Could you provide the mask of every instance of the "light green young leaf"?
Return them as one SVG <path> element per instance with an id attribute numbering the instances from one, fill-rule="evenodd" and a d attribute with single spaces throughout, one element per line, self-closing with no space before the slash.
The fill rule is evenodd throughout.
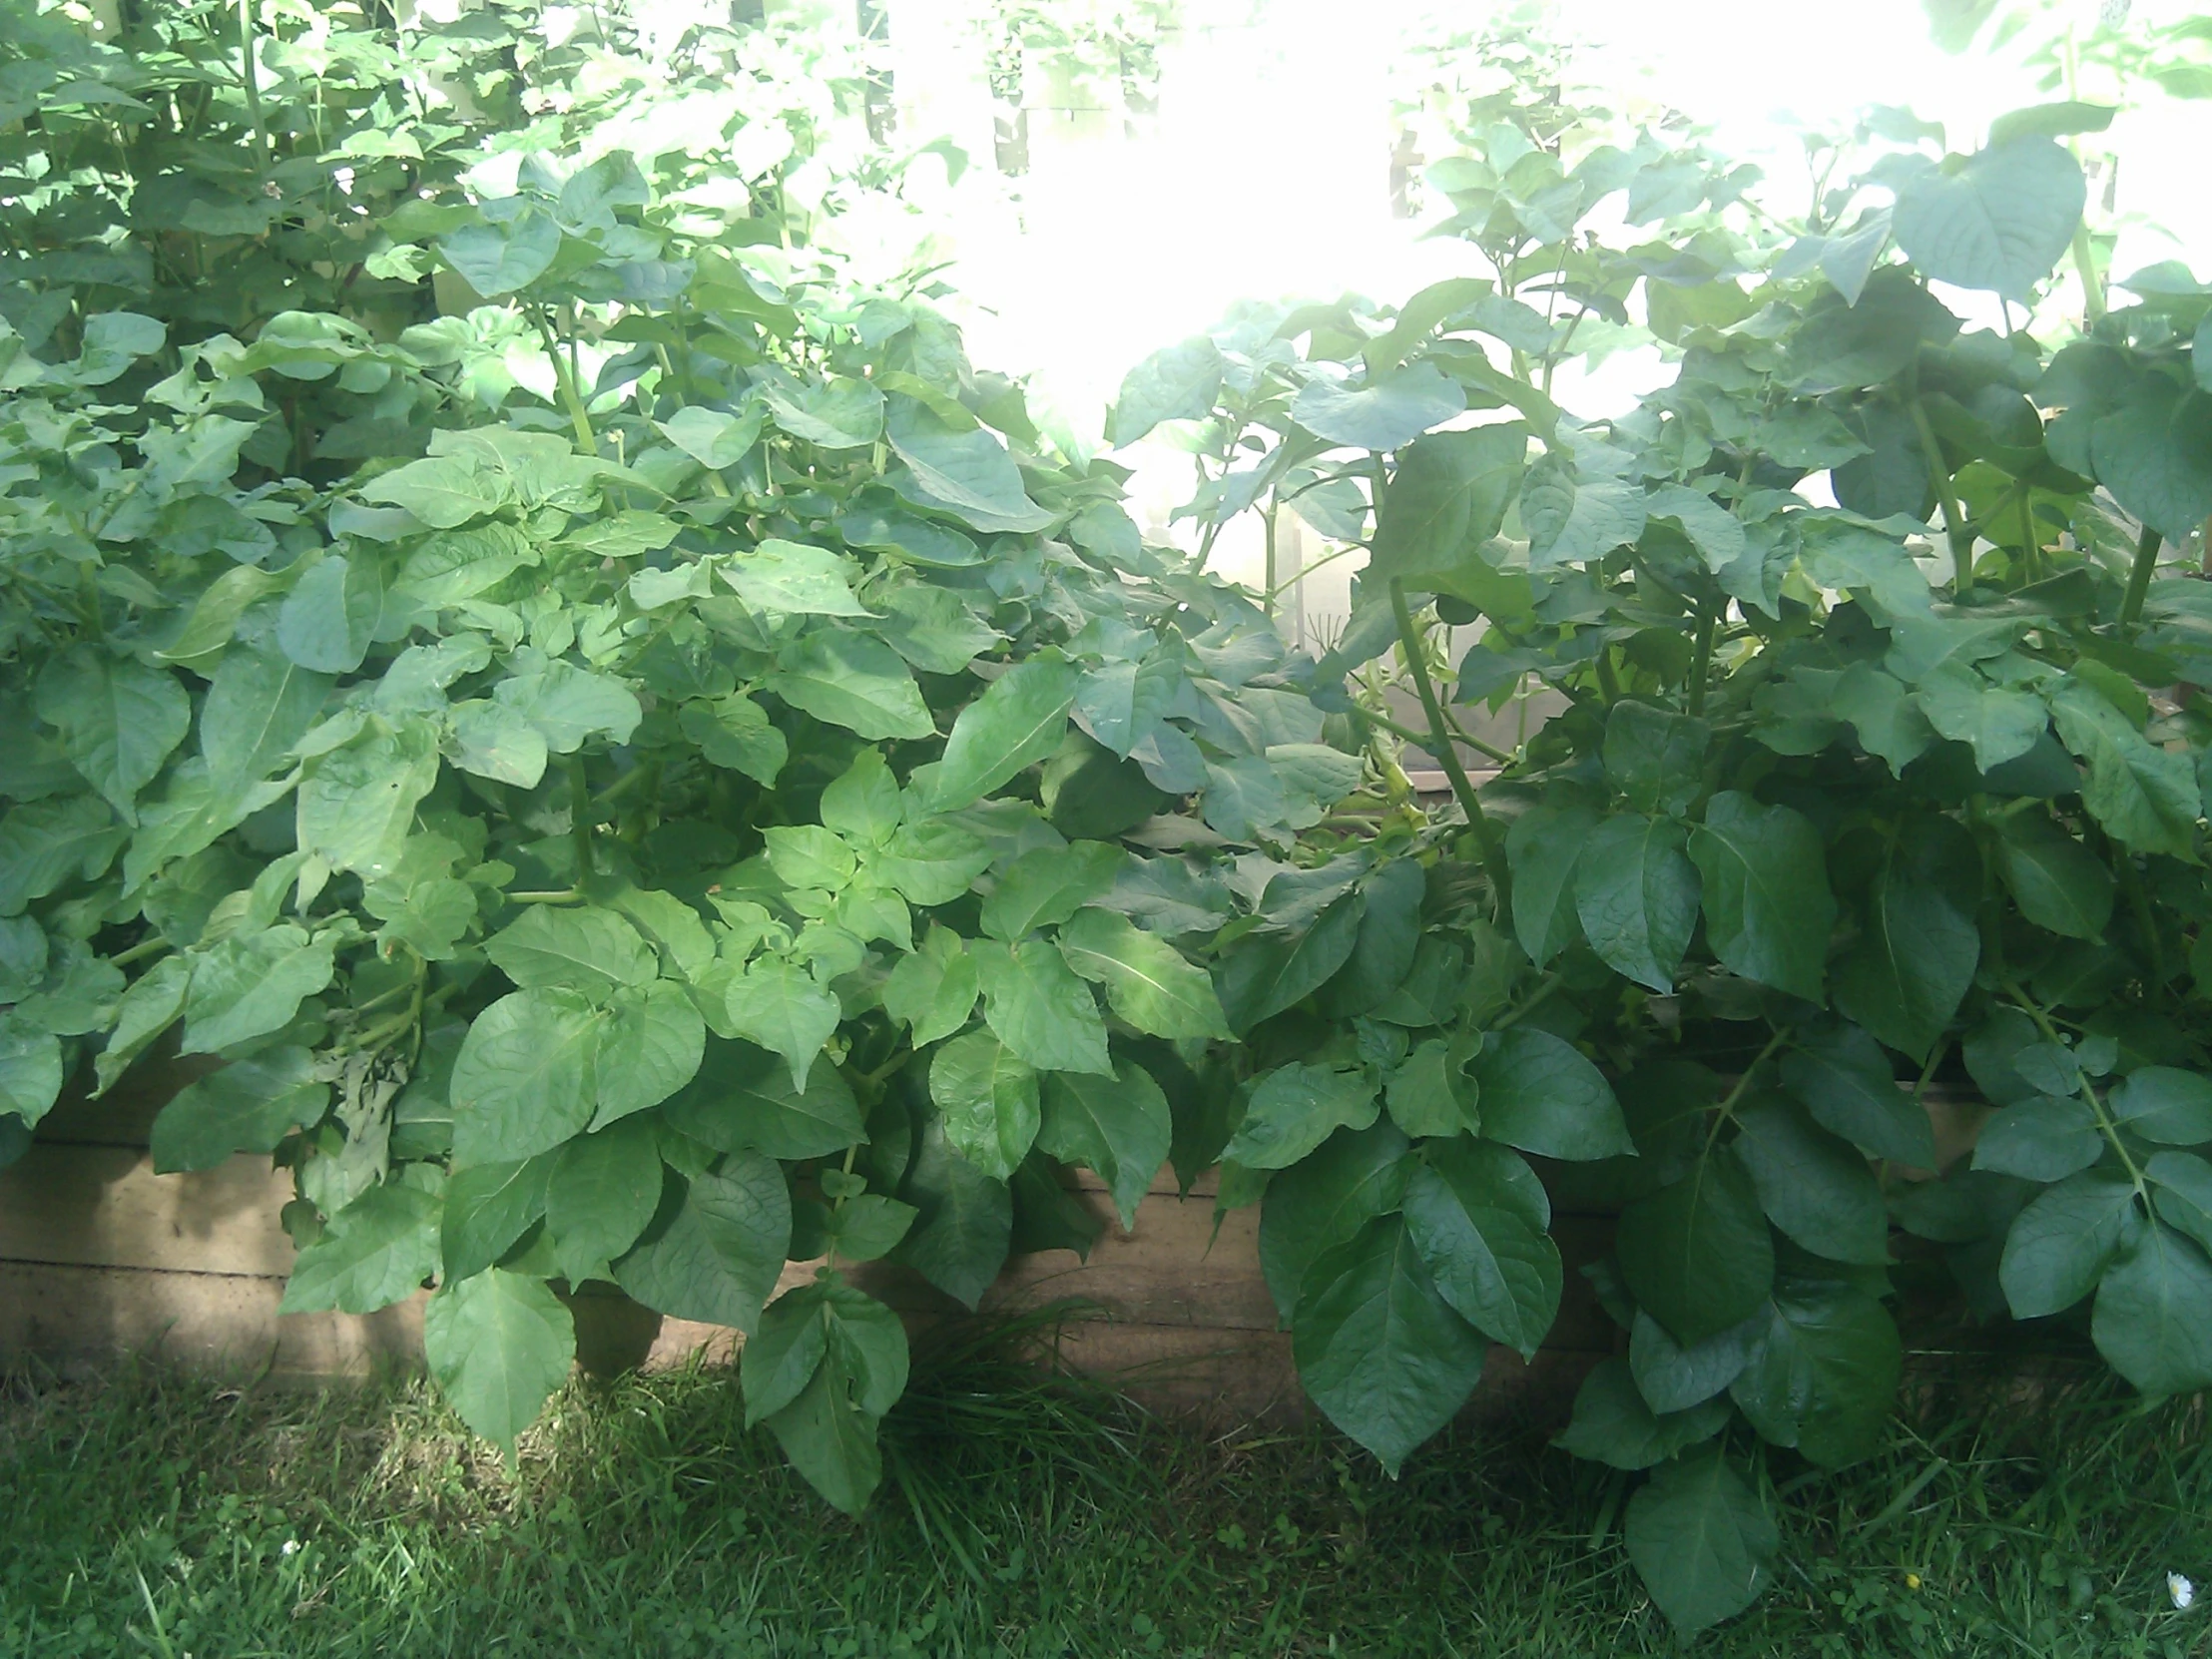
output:
<path id="1" fill-rule="evenodd" d="M 1106 895 L 1129 856 L 1120 846 L 1109 842 L 1076 840 L 1063 846 L 1038 846 L 1020 854 L 1007 867 L 983 903 L 980 922 L 986 935 L 1010 942 L 1022 938 L 1035 929 L 1065 923 L 1082 907 Z"/>
<path id="2" fill-rule="evenodd" d="M 1037 1070 L 1112 1075 L 1105 1025 L 1090 987 L 1074 974 L 1054 944 L 1038 937 L 1009 946 L 977 944 L 970 950 L 980 972 L 986 1023 L 1010 1049 Z"/>
<path id="3" fill-rule="evenodd" d="M 2061 146 L 2044 136 L 2023 136 L 1976 153 L 1955 169 L 1931 169 L 1914 176 L 1899 192 L 1892 223 L 1898 244 L 1928 277 L 2024 301 L 2069 247 L 2086 201 L 2086 183 L 2080 164 Z"/>
<path id="4" fill-rule="evenodd" d="M 542 1280 L 493 1269 L 467 1280 L 445 1286 L 427 1305 L 424 1315 L 424 1358 L 443 1392 L 472 1430 L 506 1447 L 537 1418 L 550 1394 L 566 1381 L 576 1353 L 573 1320 Z"/>
<path id="5" fill-rule="evenodd" d="M 921 947 L 900 959 L 883 984 L 883 1011 L 893 1020 L 910 1027 L 910 1042 L 917 1049 L 951 1035 L 966 1025 L 980 993 L 980 975 L 973 957 L 967 954 L 958 935 L 933 923 Z"/>
<path id="6" fill-rule="evenodd" d="M 785 1058 L 796 1090 L 805 1092 L 811 1068 L 842 1018 L 837 998 L 795 963 L 762 959 L 753 963 L 731 980 L 726 997 L 727 1019 L 737 1034 Z"/>
<path id="7" fill-rule="evenodd" d="M 340 676 L 358 668 L 365 656 L 384 608 L 383 572 L 373 558 L 328 555 L 307 570 L 291 588 L 278 612 L 276 639 L 284 656 L 302 670 Z"/>
<path id="8" fill-rule="evenodd" d="M 1006 1180 L 1027 1154 L 1040 1128 L 1040 1086 L 1036 1070 L 993 1032 L 979 1030 L 945 1043 L 934 1056 L 929 1067 L 929 1095 L 940 1111 L 946 1140 L 968 1162 L 997 1180 Z"/>
<path id="9" fill-rule="evenodd" d="M 59 730 L 63 748 L 72 764 L 127 820 L 133 820 L 136 797 L 186 736 L 191 720 L 190 700 L 174 675 L 84 644 L 49 659 L 38 681 L 36 704 L 39 717 Z"/>
<path id="10" fill-rule="evenodd" d="M 292 1018 L 301 1000 L 327 987 L 333 975 L 333 945 L 328 935 L 316 940 L 295 924 L 282 923 L 250 935 L 226 939 L 196 961 L 185 1007 L 186 1027 L 182 1046 L 187 1053 L 214 1053 L 284 1026 Z"/>
<path id="11" fill-rule="evenodd" d="M 918 739 L 934 735 L 934 722 L 904 661 L 883 641 L 833 626 L 815 629 L 782 654 L 779 669 L 763 682 L 765 689 L 818 720 L 846 729 L 869 741 Z"/>
<path id="12" fill-rule="evenodd" d="M 279 1312 L 334 1311 L 357 1315 L 370 1313 L 408 1297 L 437 1271 L 439 1203 L 433 1196 L 394 1181 L 372 1186 L 345 1209 L 332 1216 L 321 1237 L 300 1252 L 285 1289 Z"/>
<path id="13" fill-rule="evenodd" d="M 793 1088 L 789 1068 L 775 1055 L 753 1044 L 719 1039 L 710 1044 L 696 1076 L 663 1107 L 663 1115 L 673 1127 L 702 1144 L 723 1152 L 758 1151 L 774 1158 L 795 1160 L 831 1156 L 867 1138 L 851 1087 L 833 1067 L 817 1065 L 803 1090 Z"/>
<path id="14" fill-rule="evenodd" d="M 743 774 L 766 787 L 773 787 L 788 760 L 789 743 L 757 703 L 742 693 L 713 701 L 685 703 L 678 720 L 684 736 L 697 745 L 710 764 Z"/>
<path id="15" fill-rule="evenodd" d="M 1211 339 L 1199 335 L 1157 351 L 1129 371 L 1120 386 L 1109 423 L 1108 439 L 1116 449 L 1141 439 L 1163 420 L 1201 418 L 1212 411 L 1223 381 L 1223 358 Z"/>
<path id="16" fill-rule="evenodd" d="M 454 1166 L 521 1160 L 552 1149 L 585 1130 L 593 1117 L 598 1095 L 596 1062 L 602 1016 L 592 1002 L 573 991 L 549 987 L 520 991 L 498 1000 L 475 1017 L 457 1055 L 448 1089 L 453 1113 Z"/>
<path id="17" fill-rule="evenodd" d="M 747 605 L 772 617 L 811 615 L 851 617 L 872 615 L 852 593 L 843 560 L 828 549 L 771 538 L 749 551 L 736 553 L 719 568 L 723 577 Z"/>
<path id="18" fill-rule="evenodd" d="M 572 1140 L 555 1156 L 544 1191 L 546 1224 L 560 1273 L 574 1285 L 599 1274 L 610 1260 L 628 1250 L 654 1218 L 660 1203 L 663 1179 L 657 1128 L 647 1120 L 628 1118 L 607 1129 Z"/>
<path id="19" fill-rule="evenodd" d="M 559 986 L 602 998 L 617 986 L 649 984 L 658 974 L 658 959 L 632 924 L 617 912 L 596 905 L 562 906 L 543 904 L 529 906 L 517 920 L 485 942 L 485 953 L 518 987 Z"/>
<path id="20" fill-rule="evenodd" d="M 1395 450 L 1466 409 L 1464 390 L 1432 364 L 1422 361 L 1354 386 L 1317 375 L 1307 381 L 1292 405 L 1292 418 L 1309 431 L 1333 444 L 1379 452 Z"/>
<path id="21" fill-rule="evenodd" d="M 238 1152 L 269 1153 L 292 1129 L 319 1121 L 330 1097 L 327 1085 L 314 1079 L 315 1059 L 305 1047 L 285 1044 L 234 1062 L 183 1088 L 157 1116 L 150 1136 L 152 1157 L 158 1174 L 212 1168 Z"/>
<path id="22" fill-rule="evenodd" d="M 1025 768 L 1053 754 L 1063 740 L 1079 677 L 1077 666 L 1055 655 L 1039 655 L 1019 664 L 986 688 L 956 719 L 933 784 L 933 808 L 939 812 L 956 811 L 993 792 Z"/>

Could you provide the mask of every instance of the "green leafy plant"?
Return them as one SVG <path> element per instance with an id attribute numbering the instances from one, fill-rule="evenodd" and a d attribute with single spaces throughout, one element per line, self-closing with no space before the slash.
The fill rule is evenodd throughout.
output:
<path id="1" fill-rule="evenodd" d="M 7 723 L 0 876 L 7 1010 L 0 1046 L 0 1150 L 12 1159 L 82 1065 L 99 1093 L 162 1042 L 227 1061 L 170 1102 L 152 1130 L 157 1169 L 204 1169 L 240 1151 L 271 1153 L 297 1178 L 288 1309 L 368 1313 L 437 1283 L 424 1319 L 429 1369 L 471 1426 L 510 1446 L 572 1365 L 573 1319 L 555 1288 L 609 1280 L 656 1310 L 744 1330 L 747 1406 L 832 1503 L 857 1510 L 878 1480 L 875 1426 L 905 1385 L 905 1332 L 845 1271 L 889 1255 L 971 1308 L 1012 1250 L 1088 1244 L 1098 1225 L 1057 1179 L 1063 1161 L 1097 1168 L 1125 1215 L 1218 1086 L 1226 1021 L 1212 979 L 1184 948 L 1241 908 L 1228 876 L 1185 855 L 1220 842 L 1192 807 L 1286 849 L 1359 778 L 1265 615 L 1236 590 L 1145 544 L 1119 502 L 1121 471 L 1058 457 L 1029 423 L 1018 385 L 970 366 L 954 329 L 913 293 L 856 287 L 800 240 L 783 194 L 729 193 L 685 150 L 642 163 L 595 139 L 589 152 L 526 150 L 500 195 L 480 170 L 409 188 L 372 222 L 370 259 L 420 306 L 434 277 L 465 308 L 388 329 L 338 308 L 285 308 L 213 333 L 180 288 L 120 310 L 40 254 L 13 268 L 43 330 L 0 327 Z M 100 169 L 28 215 L 39 232 L 115 209 Z M 81 87 L 26 77 L 66 118 Z M 830 1266 L 777 1295 L 790 1261 Z"/>
<path id="2" fill-rule="evenodd" d="M 1351 303 L 1248 314 L 1149 359 L 1122 387 L 1116 439 L 1174 420 L 1200 459 L 1199 521 L 1292 513 L 1368 562 L 1316 696 L 1372 735 L 1384 800 L 1342 807 L 1261 894 L 1266 928 L 1222 939 L 1215 977 L 1255 1075 L 1224 1146 L 1223 1204 L 1261 1203 L 1261 1252 L 1311 1396 L 1391 1468 L 1465 1402 L 1493 1343 L 1533 1356 L 1562 1295 L 1550 1203 L 1618 1210 L 1618 1245 L 1585 1273 L 1627 1341 L 1585 1383 L 1562 1445 L 1625 1471 L 1651 1469 L 1622 1518 L 1628 1551 L 1668 1616 L 1693 1631 L 1742 1609 L 1772 1571 L 1771 1447 L 1830 1468 L 1874 1449 L 1900 1380 L 1903 1345 L 1889 1305 L 1938 1247 L 1973 1312 L 2079 1319 L 2116 1371 L 2154 1395 L 2212 1384 L 2202 1148 L 2212 1134 L 2197 926 L 2206 915 L 2197 639 L 2205 589 L 2185 563 L 2212 505 L 2212 406 L 2192 347 L 2212 294 L 2173 266 L 2130 277 L 2134 299 L 2052 354 L 2017 329 L 1969 331 L 1928 279 L 2026 302 L 2072 247 L 2085 195 L 2063 108 L 2008 119 L 1983 149 L 1942 159 L 1896 147 L 1857 177 L 1834 157 L 1816 221 L 1794 231 L 1737 205 L 1755 180 L 1679 137 L 1662 143 L 1535 76 L 1467 118 L 1478 147 L 1429 171 L 1493 276 L 1440 282 L 1391 313 Z M 1589 325 L 1646 329 L 1680 356 L 1676 380 L 1622 418 L 1579 422 L 1550 399 L 1554 371 Z M 1924 1094 L 1932 1082 L 1977 1091 L 1997 1111 L 1945 1179 Z M 1513 751 L 1482 742 L 1466 716 L 1542 696 L 1549 720 Z M 1399 743 L 1443 767 L 1452 804 L 1420 813 L 1396 785 Z M 1663 223 L 1663 238 L 1618 248 L 1588 225 L 1622 191 L 1629 227 Z M 1447 627 L 1481 629 L 1453 662 Z"/>

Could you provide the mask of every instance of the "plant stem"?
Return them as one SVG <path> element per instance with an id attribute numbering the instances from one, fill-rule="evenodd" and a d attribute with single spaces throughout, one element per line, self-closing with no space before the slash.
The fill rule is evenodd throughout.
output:
<path id="1" fill-rule="evenodd" d="M 2072 241 L 2072 256 L 2083 286 L 2086 322 L 2092 326 L 2106 315 L 2106 307 L 2103 280 L 2097 270 L 2093 245 L 2085 218 L 2077 225 Z"/>
<path id="2" fill-rule="evenodd" d="M 156 934 L 108 958 L 111 965 L 121 967 L 165 952 L 173 948 L 170 941 Z"/>
<path id="3" fill-rule="evenodd" d="M 1711 660 L 1718 619 L 1718 606 L 1708 604 L 1700 609 L 1694 642 L 1693 658 L 1687 687 L 1686 710 L 1693 717 L 1701 717 L 1705 708 Z"/>
<path id="4" fill-rule="evenodd" d="M 1563 983 L 1558 972 L 1555 968 L 1546 972 L 1537 987 L 1521 1002 L 1508 1010 L 1491 1023 L 1491 1030 L 1502 1030 L 1508 1028 L 1542 1005 L 1561 988 Z"/>
<path id="5" fill-rule="evenodd" d="M 255 49 L 256 37 L 254 0 L 239 0 L 239 27 L 242 56 L 242 78 L 248 117 L 256 153 L 263 168 L 267 169 L 271 162 L 271 150 L 264 122 Z"/>
<path id="6" fill-rule="evenodd" d="M 559 341 L 541 306 L 531 306 L 530 312 L 554 371 L 560 397 L 569 414 L 579 450 L 588 455 L 597 455 L 596 438 L 568 360 L 562 352 Z"/>
<path id="7" fill-rule="evenodd" d="M 1972 582 L 1972 532 L 1965 522 L 1955 491 L 1955 485 L 1943 462 L 1938 441 L 1920 398 L 1917 394 L 1910 400 L 1910 411 L 1932 478 L 1937 488 L 1953 562 L 1953 604 L 1964 604 L 1970 599 Z"/>
<path id="8" fill-rule="evenodd" d="M 577 880 L 580 885 L 593 871 L 592 828 L 595 815 L 592 797 L 583 761 L 580 756 L 571 760 L 568 767 L 570 783 L 572 822 L 571 830 L 577 869 Z"/>
<path id="9" fill-rule="evenodd" d="M 2119 620 L 2123 627 L 2131 627 L 2139 621 L 2149 585 L 2154 575 L 2162 542 L 2159 532 L 2145 524 L 2142 529 L 2123 599 Z"/>
<path id="10" fill-rule="evenodd" d="M 1481 850 L 1481 860 L 1501 906 L 1508 888 L 1507 872 L 1476 795 L 1460 762 L 1427 671 L 1423 638 L 1414 625 L 1401 580 L 1392 578 L 1388 587 L 1401 650 L 1428 721 L 1431 735 L 1425 746 L 1433 749 Z"/>
<path id="11" fill-rule="evenodd" d="M 584 895 L 580 888 L 572 887 L 567 889 L 547 890 L 534 890 L 510 892 L 503 895 L 509 902 L 520 903 L 567 904 L 581 901 Z"/>
<path id="12" fill-rule="evenodd" d="M 1709 1152 L 1722 1126 L 1727 1123 L 1764 1064 L 1791 1036 L 1794 1026 L 1785 1025 L 1777 1028 L 1759 1053 L 1741 1074 L 1727 1096 L 1720 1102 L 1706 1144 Z"/>

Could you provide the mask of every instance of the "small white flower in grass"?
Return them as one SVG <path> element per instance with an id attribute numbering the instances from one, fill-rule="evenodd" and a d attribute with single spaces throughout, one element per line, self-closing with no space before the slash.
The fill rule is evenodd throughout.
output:
<path id="1" fill-rule="evenodd" d="M 2175 1610 L 2186 1610 L 2194 1603 L 2195 1587 L 2189 1578 L 2179 1573 L 2169 1572 L 2166 1578 L 2166 1587 Z"/>
<path id="2" fill-rule="evenodd" d="M 300 1548 L 299 1542 L 295 1539 L 287 1538 L 280 1547 L 280 1554 L 285 1557 L 293 1556 Z"/>

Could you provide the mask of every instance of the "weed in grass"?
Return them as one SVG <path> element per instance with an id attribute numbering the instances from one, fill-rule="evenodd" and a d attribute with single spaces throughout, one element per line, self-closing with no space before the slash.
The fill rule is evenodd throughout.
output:
<path id="1" fill-rule="evenodd" d="M 9 1659 L 546 1655 L 640 1659 L 1318 1655 L 1553 1659 L 1678 1651 L 1617 1548 L 1617 1496 L 1606 1473 L 1551 1452 L 1530 1431 L 1462 1429 L 1412 1462 L 1394 1485 L 1351 1444 L 1321 1429 L 1206 1436 L 1025 1363 L 1033 1328 L 935 1338 L 886 1433 L 886 1488 L 857 1524 L 829 1511 L 744 1422 L 734 1380 L 716 1370 L 575 1385 L 523 1443 L 516 1473 L 462 1431 L 422 1383 L 404 1380 L 329 1393 L 232 1390 L 146 1371 L 95 1383 L 17 1381 L 0 1393 L 0 1501 L 11 1519 L 0 1561 L 0 1654 Z M 1713 1655 L 2181 1659 L 2212 1652 L 2206 1613 L 2174 1609 L 2164 1575 L 2212 1573 L 2212 1469 L 2199 1407 L 2140 1407 L 2092 1377 L 2047 1370 L 2035 1388 L 1995 1387 L 1954 1363 L 1923 1382 L 1881 1456 L 1837 1474 L 1772 1466 L 1787 1538 L 1776 1592 L 1700 1645 Z"/>

